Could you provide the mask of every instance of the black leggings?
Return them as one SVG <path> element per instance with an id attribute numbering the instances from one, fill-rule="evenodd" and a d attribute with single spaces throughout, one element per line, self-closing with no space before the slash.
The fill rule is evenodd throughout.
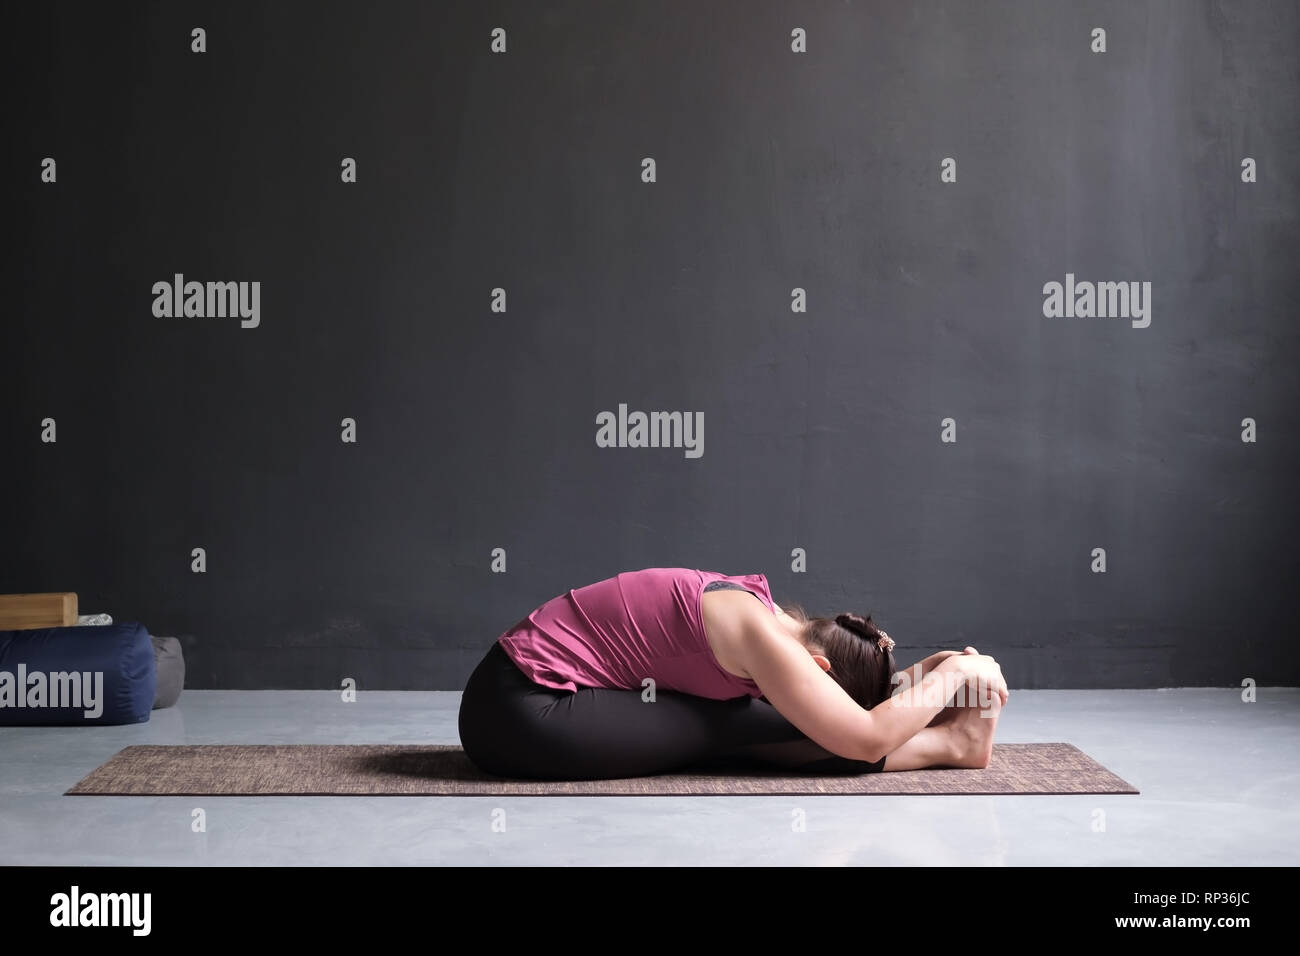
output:
<path id="1" fill-rule="evenodd" d="M 659 689 L 653 702 L 644 701 L 640 690 L 580 688 L 574 693 L 534 684 L 496 642 L 468 680 L 459 711 L 459 732 L 466 754 L 482 771 L 504 777 L 548 779 L 590 779 L 643 776 L 685 769 L 777 768 L 802 773 L 865 773 L 883 770 L 884 760 L 871 763 L 835 756 L 808 738 L 764 700 L 748 697 L 718 701 Z"/>

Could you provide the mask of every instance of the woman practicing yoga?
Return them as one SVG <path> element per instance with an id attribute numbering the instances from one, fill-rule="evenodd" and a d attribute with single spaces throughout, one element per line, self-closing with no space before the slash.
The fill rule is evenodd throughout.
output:
<path id="1" fill-rule="evenodd" d="M 813 773 L 873 772 L 940 767 L 983 768 L 990 758 L 994 731 L 1008 689 L 996 661 L 971 649 L 935 653 L 905 671 L 895 672 L 892 639 L 868 618 L 852 614 L 810 619 L 797 607 L 776 607 L 763 574 L 731 575 L 685 568 L 652 568 L 629 572 L 563 594 L 540 606 L 499 638 L 470 677 L 461 702 L 458 728 L 467 756 L 483 771 L 506 777 L 580 779 L 642 776 L 693 767 L 768 766 Z"/>

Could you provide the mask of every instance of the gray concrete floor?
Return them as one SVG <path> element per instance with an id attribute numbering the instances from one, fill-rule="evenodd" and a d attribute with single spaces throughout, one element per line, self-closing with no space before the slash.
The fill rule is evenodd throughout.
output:
<path id="1" fill-rule="evenodd" d="M 177 707 L 156 712 L 146 725 L 93 728 L 0 728 L 0 864 L 154 865 L 577 864 L 1130 865 L 1295 865 L 1300 862 L 1300 736 L 1300 689 L 1259 689 L 1256 703 L 1243 703 L 1238 690 L 1014 691 L 998 730 L 1005 742 L 1068 741 L 1143 791 L 1139 796 L 1080 796 L 408 798 L 310 797 L 70 797 L 61 793 L 125 745 L 156 743 L 456 743 L 457 692 L 360 692 L 354 704 L 329 691 L 185 691 Z M 193 808 L 206 811 L 207 833 L 191 832 Z M 505 809 L 505 833 L 491 828 L 495 808 Z M 806 815 L 803 833 L 791 826 L 796 808 Z"/>

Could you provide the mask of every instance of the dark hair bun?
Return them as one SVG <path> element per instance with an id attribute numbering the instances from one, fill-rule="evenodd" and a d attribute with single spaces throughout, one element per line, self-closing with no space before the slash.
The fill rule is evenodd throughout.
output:
<path id="1" fill-rule="evenodd" d="M 863 638 L 875 640 L 879 637 L 880 632 L 871 620 L 870 614 L 865 619 L 857 614 L 843 613 L 836 616 L 835 621 L 839 625 Z"/>

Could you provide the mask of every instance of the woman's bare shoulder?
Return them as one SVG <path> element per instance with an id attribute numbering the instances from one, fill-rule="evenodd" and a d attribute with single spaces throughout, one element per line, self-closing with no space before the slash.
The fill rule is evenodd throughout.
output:
<path id="1" fill-rule="evenodd" d="M 761 629 L 770 629 L 777 617 L 750 592 L 726 589 L 707 592 L 701 597 L 701 609 L 706 639 L 719 663 L 729 672 L 745 678 L 751 678 L 744 666 L 745 647 Z"/>

